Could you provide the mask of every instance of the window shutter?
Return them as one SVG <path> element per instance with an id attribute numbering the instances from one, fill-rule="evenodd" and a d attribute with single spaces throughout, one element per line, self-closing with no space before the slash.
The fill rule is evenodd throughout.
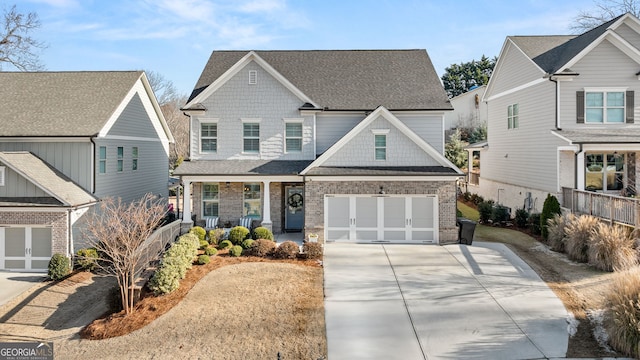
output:
<path id="1" fill-rule="evenodd" d="M 576 122 L 579 124 L 583 124 L 585 121 L 585 101 L 584 97 L 585 95 L 584 91 L 577 91 L 576 94 L 576 111 L 577 117 Z"/>
<path id="2" fill-rule="evenodd" d="M 626 123 L 634 123 L 634 91 L 626 91 Z"/>

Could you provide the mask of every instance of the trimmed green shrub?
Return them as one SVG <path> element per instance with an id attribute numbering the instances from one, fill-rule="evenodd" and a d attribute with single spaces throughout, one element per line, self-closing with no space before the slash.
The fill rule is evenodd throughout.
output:
<path id="1" fill-rule="evenodd" d="M 57 280 L 61 279 L 70 274 L 71 270 L 71 263 L 68 257 L 60 253 L 55 253 L 51 258 L 48 265 L 48 277 L 53 280 Z"/>
<path id="2" fill-rule="evenodd" d="M 282 259 L 295 259 L 299 253 L 299 248 L 298 244 L 292 241 L 286 241 L 277 246 L 274 252 L 274 257 Z"/>
<path id="3" fill-rule="evenodd" d="M 98 255 L 98 251 L 94 248 L 85 248 L 77 251 L 75 259 L 75 263 L 77 267 L 83 270 L 88 271 L 93 271 L 97 267 Z"/>
<path id="4" fill-rule="evenodd" d="M 263 239 L 274 240 L 274 237 L 272 232 L 268 229 L 264 227 L 256 227 L 253 231 L 253 239 L 257 240 L 258 239 Z"/>
<path id="5" fill-rule="evenodd" d="M 273 241 L 265 239 L 259 239 L 254 242 L 248 250 L 248 254 L 252 256 L 264 257 L 268 256 L 272 254 L 276 247 L 276 243 Z"/>
<path id="6" fill-rule="evenodd" d="M 199 254 L 197 261 L 198 265 L 204 265 L 209 263 L 210 262 L 210 258 L 208 255 L 204 254 L 200 255 Z"/>
<path id="7" fill-rule="evenodd" d="M 609 344 L 618 351 L 628 356 L 635 358 L 640 358 L 640 302 L 638 299 L 640 292 L 640 272 L 637 268 L 632 270 L 616 274 L 611 281 L 611 288 L 606 294 L 606 307 L 604 319 L 604 325 L 609 337 Z"/>
<path id="8" fill-rule="evenodd" d="M 548 231 L 547 226 L 548 224 L 548 220 L 553 218 L 557 214 L 561 214 L 561 208 L 559 203 L 556 197 L 550 194 L 548 194 L 544 202 L 542 212 L 540 218 L 540 223 L 541 233 L 544 239 L 547 239 L 548 235 Z"/>
<path id="9" fill-rule="evenodd" d="M 203 227 L 197 226 L 195 226 L 190 229 L 189 233 L 195 234 L 198 238 L 200 240 L 205 240 L 207 232 L 206 231 Z"/>
<path id="10" fill-rule="evenodd" d="M 239 245 L 234 245 L 229 249 L 229 253 L 231 256 L 238 257 L 242 255 L 243 248 Z"/>
<path id="11" fill-rule="evenodd" d="M 529 213 L 523 208 L 524 209 L 517 209 L 515 215 L 515 223 L 518 228 L 526 228 L 527 226 L 527 222 L 529 217 Z"/>
<path id="12" fill-rule="evenodd" d="M 223 238 L 225 234 L 224 230 L 220 228 L 216 228 L 218 229 L 214 229 L 210 230 L 208 234 L 209 242 L 212 245 L 218 245 L 219 243 Z"/>
<path id="13" fill-rule="evenodd" d="M 243 241 L 241 245 L 244 248 L 242 249 L 247 249 L 251 247 L 251 245 L 256 241 L 252 239 L 247 239 Z"/>
<path id="14" fill-rule="evenodd" d="M 154 274 L 148 284 L 149 289 L 153 291 L 155 295 L 161 295 L 170 293 L 174 291 L 179 288 L 180 275 L 177 268 L 172 266 L 161 266 Z"/>
<path id="15" fill-rule="evenodd" d="M 536 235 L 540 235 L 541 234 L 540 221 L 540 213 L 532 213 L 529 215 L 528 222 L 528 226 L 531 232 Z"/>
<path id="16" fill-rule="evenodd" d="M 501 223 L 510 220 L 510 216 L 509 209 L 506 207 L 501 205 L 497 205 L 493 207 L 491 214 L 491 219 L 493 223 Z"/>
<path id="17" fill-rule="evenodd" d="M 218 246 L 220 248 L 218 249 L 223 249 L 228 248 L 234 245 L 228 240 L 224 240 L 220 242 Z"/>
<path id="18" fill-rule="evenodd" d="M 456 217 L 463 217 L 463 213 L 457 208 L 456 209 Z"/>
<path id="19" fill-rule="evenodd" d="M 462 196 L 464 201 L 466 202 L 470 202 L 471 200 L 471 193 L 469 191 L 465 191 Z"/>
<path id="20" fill-rule="evenodd" d="M 488 223 L 491 218 L 491 216 L 493 212 L 493 202 L 491 201 L 483 201 L 477 205 L 478 209 L 480 223 Z"/>
<path id="21" fill-rule="evenodd" d="M 638 264 L 637 250 L 634 249 L 635 239 L 629 229 L 619 225 L 611 225 L 600 222 L 592 232 L 589 238 L 588 251 L 588 262 L 595 267 L 605 271 L 620 271 L 629 269 Z"/>
<path id="22" fill-rule="evenodd" d="M 205 240 L 200 240 L 199 245 L 200 243 L 200 245 L 199 249 L 201 250 L 205 250 L 208 246 L 209 248 L 209 242 Z"/>
<path id="23" fill-rule="evenodd" d="M 575 261 L 582 262 L 588 262 L 589 240 L 592 232 L 596 227 L 599 221 L 596 217 L 589 215 L 581 215 L 576 217 L 566 225 L 565 230 L 567 237 L 565 243 L 565 250 L 569 258 Z"/>
<path id="24" fill-rule="evenodd" d="M 210 256 L 215 256 L 217 253 L 217 249 L 213 247 L 209 247 L 205 249 L 205 253 L 203 254 Z"/>
<path id="25" fill-rule="evenodd" d="M 322 259 L 323 253 L 323 251 L 322 244 L 315 242 L 304 242 L 303 247 L 303 252 L 306 258 L 309 259 Z"/>
<path id="26" fill-rule="evenodd" d="M 231 229 L 228 236 L 228 240 L 234 245 L 240 245 L 243 241 L 249 237 L 250 230 L 245 227 L 241 226 L 235 226 L 235 227 Z"/>

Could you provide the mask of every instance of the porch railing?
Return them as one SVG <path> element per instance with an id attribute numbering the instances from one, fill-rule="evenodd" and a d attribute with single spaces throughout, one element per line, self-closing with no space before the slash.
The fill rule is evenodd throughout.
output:
<path id="1" fill-rule="evenodd" d="M 468 176 L 469 182 L 469 184 L 475 185 L 479 185 L 479 183 L 480 173 L 476 171 L 472 171 L 468 173 L 469 177 Z"/>
<path id="2" fill-rule="evenodd" d="M 567 188 L 562 188 L 562 206 L 569 209 L 574 213 L 581 214 L 589 214 L 613 222 L 636 227 L 640 226 L 640 201 L 635 198 L 631 198 L 613 195 Z"/>
<path id="3" fill-rule="evenodd" d="M 142 260 L 138 263 L 142 267 L 136 271 L 138 277 L 142 271 L 152 262 L 158 259 L 159 254 L 161 254 L 169 243 L 173 242 L 180 233 L 181 220 L 179 219 L 159 228 L 154 232 L 139 246 L 144 251 Z"/>

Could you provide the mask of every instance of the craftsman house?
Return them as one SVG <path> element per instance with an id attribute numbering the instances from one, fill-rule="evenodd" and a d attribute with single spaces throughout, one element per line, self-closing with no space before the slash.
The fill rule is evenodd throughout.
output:
<path id="1" fill-rule="evenodd" d="M 194 221 L 209 227 L 243 224 L 251 227 L 262 225 L 276 232 L 297 231 L 318 234 L 323 241 L 446 243 L 456 241 L 456 180 L 463 174 L 444 157 L 444 113 L 453 109 L 425 50 L 381 50 L 377 51 L 213 51 L 183 111 L 190 116 L 190 159 L 174 170 L 185 185 L 184 204 L 193 203 L 193 209 L 184 209 L 184 226 L 191 226 Z"/>
<path id="2" fill-rule="evenodd" d="M 0 72 L 0 207 L 0 270 L 46 270 L 50 258 L 53 253 L 72 254 L 81 239 L 80 226 L 84 217 L 102 197 L 118 197 L 125 201 L 136 200 L 148 192 L 167 197 L 168 169 L 168 146 L 172 138 L 145 74 L 141 71 L 123 72 Z"/>

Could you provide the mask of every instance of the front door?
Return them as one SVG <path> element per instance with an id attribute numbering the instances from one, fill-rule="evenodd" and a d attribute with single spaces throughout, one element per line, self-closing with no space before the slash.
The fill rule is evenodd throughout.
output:
<path id="1" fill-rule="evenodd" d="M 285 230 L 290 231 L 301 231 L 304 226 L 304 188 L 301 186 L 286 186 L 285 189 Z"/>
<path id="2" fill-rule="evenodd" d="M 52 255 L 52 232 L 50 227 L 0 227 L 0 269 L 13 270 L 46 270 L 50 259 Z"/>

